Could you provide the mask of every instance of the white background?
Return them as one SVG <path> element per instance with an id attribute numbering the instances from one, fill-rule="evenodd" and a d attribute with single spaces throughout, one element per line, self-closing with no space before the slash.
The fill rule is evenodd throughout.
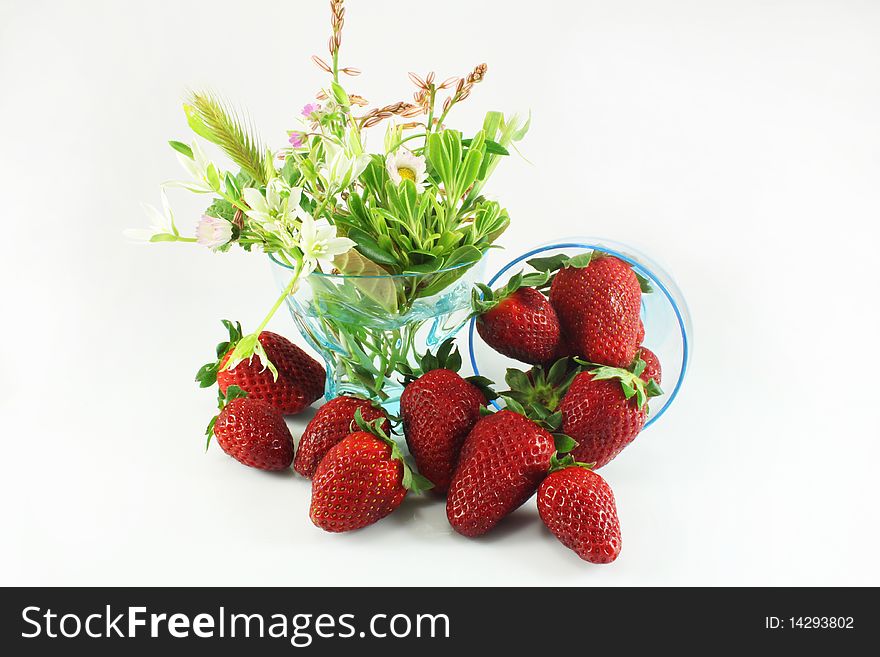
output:
<path id="1" fill-rule="evenodd" d="M 201 431 L 213 411 L 213 394 L 197 389 L 191 377 L 222 336 L 218 319 L 231 316 L 253 327 L 277 295 L 266 262 L 256 254 L 215 255 L 191 245 L 130 245 L 120 231 L 145 224 L 140 203 L 159 204 L 159 182 L 181 175 L 167 139 L 190 139 L 179 104 L 188 86 L 214 88 L 248 110 L 265 137 L 277 147 L 323 79 L 308 57 L 326 49 L 327 2 L 48 2 L 4 0 L 0 4 L 0 180 L 2 185 L 0 401 L 2 451 L 0 573 L 1 584 L 550 584 L 555 585 L 880 584 L 877 403 L 878 265 L 875 252 L 880 216 L 880 3 L 867 1 L 477 2 L 349 2 L 342 61 L 366 71 L 349 86 L 379 105 L 410 97 L 406 72 L 435 70 L 441 79 L 488 61 L 489 74 L 453 119 L 458 127 L 473 130 L 486 109 L 533 112 L 533 127 L 521 149 L 532 164 L 513 158 L 500 167 L 490 189 L 509 209 L 514 223 L 503 241 L 511 254 L 557 235 L 601 235 L 636 245 L 665 264 L 687 295 L 696 329 L 696 349 L 684 391 L 666 415 L 602 473 L 615 489 L 625 545 L 617 563 L 603 568 L 584 563 L 544 531 L 531 501 L 495 532 L 476 542 L 448 533 L 442 504 L 412 498 L 381 524 L 349 535 L 325 535 L 308 521 L 309 483 L 300 478 L 245 469 L 213 446 L 206 455 Z M 192 228 L 202 201 L 180 191 L 171 195 L 180 225 Z M 295 338 L 291 319 L 279 314 L 271 327 Z"/>

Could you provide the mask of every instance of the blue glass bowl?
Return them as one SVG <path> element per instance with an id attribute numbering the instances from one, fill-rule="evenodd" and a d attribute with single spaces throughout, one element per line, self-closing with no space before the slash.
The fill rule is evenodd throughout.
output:
<path id="1" fill-rule="evenodd" d="M 522 270 L 531 271 L 525 261 L 535 257 L 547 257 L 561 253 L 572 256 L 597 249 L 615 256 L 629 263 L 635 271 L 649 280 L 654 292 L 642 295 L 641 315 L 645 328 L 645 338 L 643 344 L 657 355 L 662 367 L 662 388 L 665 394 L 651 399 L 649 418 L 645 428 L 655 423 L 665 412 L 679 393 L 684 380 L 693 346 L 692 320 L 682 292 L 671 276 L 651 258 L 627 245 L 601 238 L 578 237 L 546 244 L 521 255 L 504 265 L 487 283 L 494 289 L 500 287 L 513 275 Z M 528 369 L 528 365 L 510 359 L 489 348 L 478 336 L 473 318 L 469 325 L 468 341 L 471 363 L 474 373 L 502 383 L 507 368 Z"/>

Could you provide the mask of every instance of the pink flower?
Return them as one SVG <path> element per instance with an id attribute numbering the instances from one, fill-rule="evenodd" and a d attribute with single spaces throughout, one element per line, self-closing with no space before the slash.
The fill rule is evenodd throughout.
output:
<path id="1" fill-rule="evenodd" d="M 313 103 L 308 103 L 303 107 L 302 114 L 304 117 L 309 118 L 311 117 L 312 113 L 321 109 L 321 105 Z"/>
<path id="2" fill-rule="evenodd" d="M 215 250 L 229 242 L 232 237 L 232 224 L 228 221 L 224 219 L 206 215 L 202 215 L 197 225 L 196 231 L 197 243 L 210 249 Z"/>
<path id="3" fill-rule="evenodd" d="M 299 148 L 303 146 L 305 142 L 305 134 L 301 132 L 293 131 L 289 133 L 289 142 L 293 148 Z"/>

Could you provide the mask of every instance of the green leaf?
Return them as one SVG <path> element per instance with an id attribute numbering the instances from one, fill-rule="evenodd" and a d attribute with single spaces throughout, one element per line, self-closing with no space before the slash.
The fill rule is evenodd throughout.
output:
<path id="1" fill-rule="evenodd" d="M 557 254 L 552 256 L 535 258 L 527 260 L 527 264 L 539 272 L 554 272 L 561 268 L 564 264 L 571 259 L 565 254 Z"/>
<path id="2" fill-rule="evenodd" d="M 585 252 L 577 255 L 569 259 L 565 266 L 576 268 L 585 268 L 593 261 L 593 252 Z"/>
<path id="3" fill-rule="evenodd" d="M 646 389 L 648 397 L 659 396 L 665 394 L 664 392 L 656 382 L 653 378 L 647 383 Z"/>
<path id="4" fill-rule="evenodd" d="M 653 293 L 653 288 L 647 278 L 639 273 L 637 271 L 633 270 L 639 282 L 640 288 L 643 293 Z"/>
<path id="5" fill-rule="evenodd" d="M 195 377 L 195 381 L 198 382 L 201 388 L 205 388 L 213 386 L 216 383 L 219 366 L 218 362 L 212 362 L 204 365 L 199 369 Z"/>
<path id="6" fill-rule="evenodd" d="M 492 154 L 506 156 L 510 154 L 506 148 L 500 144 L 490 139 L 485 139 L 484 142 L 486 152 Z M 462 144 L 469 147 L 473 140 L 471 139 L 462 139 Z"/>
<path id="7" fill-rule="evenodd" d="M 356 248 L 362 255 L 376 263 L 383 264 L 393 265 L 397 264 L 397 259 L 390 253 L 381 247 L 375 239 L 363 230 L 358 228 L 353 228 L 348 232 L 348 237 L 357 243 Z"/>
<path id="8" fill-rule="evenodd" d="M 240 387 L 236 385 L 230 385 L 227 389 L 225 394 L 225 398 L 226 404 L 236 399 L 248 397 L 248 393 Z"/>
<path id="9" fill-rule="evenodd" d="M 194 159 L 192 148 L 188 145 L 182 142 L 172 140 L 168 142 L 172 148 L 190 159 Z"/>
<path id="10" fill-rule="evenodd" d="M 554 441 L 556 450 L 561 453 L 567 453 L 574 449 L 579 444 L 572 438 L 564 434 L 554 434 Z"/>
<path id="11" fill-rule="evenodd" d="M 505 381 L 512 391 L 527 391 L 532 388 L 532 384 L 527 375 L 522 371 L 512 368 L 508 368 L 506 372 Z"/>
<path id="12" fill-rule="evenodd" d="M 507 409 L 511 411 L 527 417 L 528 416 L 526 411 L 522 404 L 514 398 L 504 394 L 500 395 L 500 397 L 505 403 Z"/>
<path id="13" fill-rule="evenodd" d="M 350 107 L 350 100 L 348 95 L 342 87 L 335 81 L 331 83 L 331 89 L 333 97 L 338 104 L 343 107 Z"/>
<path id="14" fill-rule="evenodd" d="M 228 201 L 222 198 L 215 198 L 204 212 L 205 215 L 224 219 L 233 223 L 237 209 Z"/>
<path id="15" fill-rule="evenodd" d="M 152 242 L 170 242 L 177 241 L 178 238 L 174 234 L 162 233 L 160 234 L 156 234 L 151 237 L 149 241 Z"/>
<path id="16" fill-rule="evenodd" d="M 434 484 L 424 476 L 414 471 L 407 465 L 404 469 L 402 484 L 406 489 L 414 493 L 419 494 L 427 491 L 433 488 Z"/>
<path id="17" fill-rule="evenodd" d="M 646 367 L 646 363 L 642 358 L 637 357 L 634 363 L 631 368 L 631 370 L 636 376 L 640 376 L 644 371 Z"/>

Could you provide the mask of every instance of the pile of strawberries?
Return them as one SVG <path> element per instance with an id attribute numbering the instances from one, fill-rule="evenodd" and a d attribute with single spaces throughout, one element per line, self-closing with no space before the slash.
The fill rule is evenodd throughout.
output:
<path id="1" fill-rule="evenodd" d="M 484 534 L 537 493 L 538 513 L 550 532 L 582 558 L 595 564 L 615 561 L 621 549 L 620 527 L 613 492 L 596 470 L 613 459 L 636 437 L 647 419 L 649 397 L 660 394 L 661 370 L 656 356 L 642 345 L 644 330 L 640 320 L 641 294 L 651 290 L 624 261 L 599 252 L 573 257 L 559 256 L 529 261 L 536 272 L 514 276 L 505 287 L 495 292 L 482 285 L 474 292 L 473 304 L 479 333 L 488 344 L 501 353 L 532 366 L 527 371 L 507 370 L 508 389 L 497 395 L 486 378 L 460 376 L 461 357 L 450 339 L 422 358 L 417 369 L 399 372 L 406 386 L 400 400 L 400 417 L 392 417 L 369 400 L 351 396 L 336 397 L 318 409 L 296 446 L 282 415 L 298 413 L 316 401 L 324 391 L 325 373 L 321 365 L 283 337 L 264 331 L 258 339 L 277 370 L 277 378 L 257 360 L 242 362 L 230 369 L 223 368 L 241 333 L 240 325 L 224 322 L 231 336 L 217 347 L 217 360 L 202 367 L 196 378 L 204 388 L 218 383 L 220 412 L 207 427 L 208 441 L 214 436 L 224 451 L 246 465 L 266 470 L 292 469 L 312 481 L 310 517 L 315 526 L 334 533 L 366 527 L 395 511 L 409 491 L 446 497 L 447 520 L 456 532 L 472 538 Z M 415 467 L 411 466 L 391 432 L 400 426 Z M 491 402 L 500 396 L 506 407 L 494 412 Z"/>

